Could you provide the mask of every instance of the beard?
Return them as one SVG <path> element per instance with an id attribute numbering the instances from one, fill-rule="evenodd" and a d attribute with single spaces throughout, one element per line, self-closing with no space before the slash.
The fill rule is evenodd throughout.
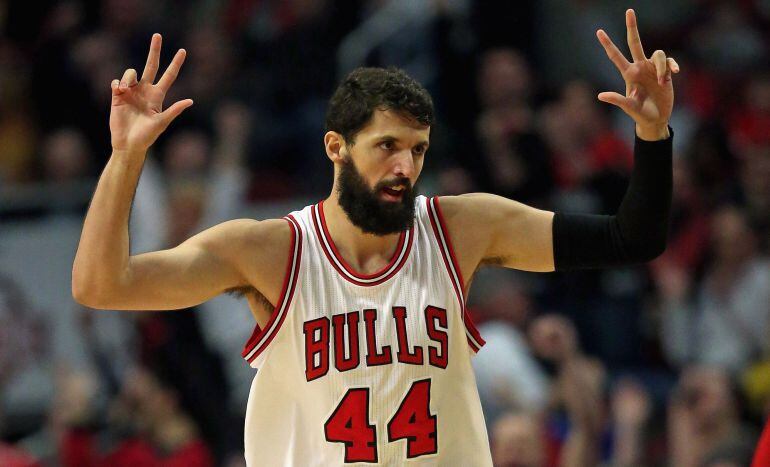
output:
<path id="1" fill-rule="evenodd" d="M 371 190 L 368 185 L 356 167 L 351 158 L 347 156 L 341 167 L 339 178 L 338 191 L 339 203 L 349 220 L 365 233 L 381 236 L 405 231 L 412 227 L 415 213 L 415 190 L 408 178 L 402 177 L 380 182 Z M 401 201 L 390 202 L 380 199 L 379 194 L 384 187 L 403 186 Z"/>

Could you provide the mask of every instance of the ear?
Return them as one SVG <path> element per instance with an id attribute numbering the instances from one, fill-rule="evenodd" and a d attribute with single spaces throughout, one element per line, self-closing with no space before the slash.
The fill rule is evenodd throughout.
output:
<path id="1" fill-rule="evenodd" d="M 343 136 L 335 131 L 328 131 L 324 137 L 324 143 L 327 156 L 333 163 L 338 163 L 342 161 L 343 157 L 341 153 L 341 150 L 345 143 Z"/>

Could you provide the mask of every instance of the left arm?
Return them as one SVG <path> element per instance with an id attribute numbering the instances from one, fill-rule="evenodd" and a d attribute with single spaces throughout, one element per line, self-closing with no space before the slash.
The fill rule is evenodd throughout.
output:
<path id="1" fill-rule="evenodd" d="M 472 275 L 480 264 L 493 264 L 522 270 L 544 272 L 559 270 L 627 265 L 651 260 L 664 250 L 671 202 L 672 170 L 671 165 L 672 143 L 668 125 L 673 105 L 671 74 L 679 71 L 678 64 L 658 49 L 649 60 L 645 55 L 639 39 L 634 11 L 630 10 L 626 13 L 629 46 L 634 61 L 630 64 L 602 30 L 597 31 L 597 37 L 626 82 L 626 96 L 611 92 L 599 93 L 599 100 L 618 106 L 636 121 L 635 162 L 629 186 L 617 213 L 611 216 L 556 213 L 535 209 L 508 199 L 488 194 L 474 194 L 441 198 L 441 203 L 451 235 L 456 243 L 459 266 L 468 286 Z"/>

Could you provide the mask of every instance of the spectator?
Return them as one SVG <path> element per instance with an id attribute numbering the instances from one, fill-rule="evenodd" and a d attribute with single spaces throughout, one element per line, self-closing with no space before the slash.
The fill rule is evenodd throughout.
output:
<path id="1" fill-rule="evenodd" d="M 496 420 L 491 435 L 492 457 L 495 466 L 504 467 L 544 467 L 546 463 L 544 428 L 540 419 L 533 414 L 521 413 L 507 413 Z"/>
<path id="2" fill-rule="evenodd" d="M 489 280 L 488 275 L 483 275 L 489 284 L 485 284 L 489 290 L 479 304 L 488 320 L 478 326 L 479 331 L 486 341 L 485 348 L 491 351 L 479 353 L 474 359 L 473 364 L 483 410 L 489 427 L 493 426 L 497 417 L 507 411 L 518 412 L 524 410 L 535 413 L 541 413 L 546 407 L 548 386 L 547 380 L 528 347 L 526 336 L 526 327 L 532 313 L 532 300 L 523 284 L 508 274 L 501 274 Z"/>
<path id="3" fill-rule="evenodd" d="M 137 465 L 164 467 L 205 467 L 214 465 L 213 459 L 207 446 L 200 438 L 199 432 L 192 419 L 184 409 L 179 393 L 146 370 L 138 369 L 127 381 L 121 394 L 111 408 L 111 429 L 117 431 L 111 434 L 120 436 L 112 450 L 100 453 L 95 432 L 87 427 L 88 409 L 73 412 L 72 407 L 67 407 L 69 425 L 62 438 L 60 463 L 66 467 L 132 466 Z M 78 395 L 78 399 L 83 399 L 83 395 Z"/>
<path id="4" fill-rule="evenodd" d="M 54 183 L 65 183 L 69 181 L 81 179 L 89 174 L 92 157 L 88 143 L 82 133 L 72 128 L 66 128 L 53 132 L 48 136 L 43 144 L 42 155 L 43 178 Z"/>
<path id="5" fill-rule="evenodd" d="M 603 390 L 605 371 L 600 362 L 584 355 L 579 348 L 575 328 L 569 320 L 560 316 L 551 314 L 539 317 L 532 324 L 530 330 L 530 340 L 535 354 L 551 366 L 555 375 L 551 391 L 548 419 L 548 443 L 552 448 L 556 461 L 549 464 L 567 467 L 577 467 L 597 464 L 601 461 L 600 444 L 605 422 L 605 408 L 603 404 Z"/>
<path id="6" fill-rule="evenodd" d="M 552 178 L 548 148 L 535 128 L 533 102 L 535 91 L 533 73 L 523 56 L 517 51 L 510 49 L 492 49 L 483 54 L 477 80 L 477 87 L 481 108 L 476 124 L 477 139 L 482 158 L 481 186 L 486 190 L 527 203 L 545 206 L 547 196 L 552 188 Z"/>
<path id="7" fill-rule="evenodd" d="M 320 145 L 325 102 L 336 81 L 339 63 L 352 55 L 357 64 L 404 66 L 432 90 L 437 112 L 421 190 L 442 195 L 487 190 L 544 208 L 600 213 L 613 212 L 622 196 L 631 160 L 631 128 L 618 128 L 609 108 L 597 102 L 593 84 L 613 87 L 615 72 L 590 33 L 601 24 L 614 39 L 623 34 L 612 10 L 624 7 L 612 2 L 327 1 L 295 0 L 164 1 L 132 0 L 93 2 L 67 0 L 49 2 L 0 2 L 0 259 L 6 276 L 0 277 L 0 465 L 55 464 L 62 417 L 70 421 L 68 433 L 104 443 L 109 449 L 90 451 L 93 462 L 104 462 L 119 440 L 138 441 L 127 451 L 160 462 L 154 448 L 177 444 L 137 428 L 133 417 L 109 418 L 106 409 L 136 377 L 127 372 L 141 361 L 166 370 L 179 386 L 172 389 L 145 378 L 169 423 L 153 422 L 160 432 L 180 432 L 190 439 L 203 438 L 218 465 L 242 457 L 238 428 L 253 372 L 238 356 L 254 322 L 243 301 L 226 294 L 185 313 L 123 315 L 82 313 L 52 276 L 75 245 L 66 241 L 92 190 L 60 195 L 72 180 L 96 176 L 110 151 L 106 124 L 111 80 L 119 76 L 124 63 L 141 68 L 148 35 L 161 31 L 165 44 L 188 49 L 188 62 L 173 89 L 196 101 L 147 159 L 132 211 L 132 254 L 172 247 L 191 234 L 225 219 L 271 215 L 327 190 L 330 167 Z M 468 304 L 486 320 L 479 326 L 488 346 L 473 361 L 498 465 L 595 465 L 600 459 L 613 465 L 746 465 L 747 444 L 718 435 L 727 430 L 750 434 L 749 422 L 770 414 L 769 292 L 770 182 L 770 75 L 765 66 L 770 38 L 768 2 L 705 2 L 700 8 L 675 0 L 652 12 L 639 11 L 642 35 L 675 56 L 683 71 L 676 78 L 674 202 L 668 251 L 651 268 L 541 275 L 531 281 L 493 278 Z M 719 384 L 690 383 L 699 363 L 714 365 L 741 379 L 752 410 L 748 417 L 722 396 L 723 374 L 707 373 Z M 668 410 L 679 415 L 666 422 L 652 415 L 682 373 Z M 548 317 L 532 320 L 540 309 L 566 314 L 572 322 Z M 605 407 L 602 383 L 605 370 L 614 383 Z M 696 404 L 680 393 L 711 393 Z M 661 440 L 671 435 L 671 460 Z M 50 402 L 71 409 L 49 413 Z M 164 412 L 193 400 L 187 410 Z M 36 263 L 15 277 L 25 260 Z M 474 288 L 488 280 L 478 273 Z M 584 387 L 579 397 L 566 389 Z"/>
<path id="8" fill-rule="evenodd" d="M 17 440 L 32 434 L 41 428 L 52 398 L 52 377 L 49 367 L 46 363 L 48 355 L 48 330 L 43 321 L 39 310 L 35 309 L 21 287 L 11 278 L 0 274 L 0 418 L 3 422 L 0 426 L 2 438 Z"/>
<path id="9" fill-rule="evenodd" d="M 740 409 L 737 399 L 734 384 L 727 373 L 720 369 L 704 367 L 688 367 L 683 373 L 671 397 L 668 407 L 668 424 L 670 463 L 679 467 L 695 467 L 717 465 L 720 458 L 724 464 L 737 457 L 727 454 L 734 450 L 745 451 L 747 446 L 753 446 L 756 441 L 756 434 L 740 418 Z"/>
<path id="10" fill-rule="evenodd" d="M 237 215 L 245 200 L 248 180 L 244 172 L 246 145 L 252 130 L 252 113 L 239 103 L 227 102 L 220 105 L 214 115 L 215 136 L 213 141 L 202 130 L 183 130 L 172 135 L 166 143 L 163 153 L 163 173 L 149 156 L 137 190 L 132 226 L 137 232 L 133 247 L 137 251 L 175 246 L 198 231 Z M 196 308 L 170 314 L 142 314 L 139 319 L 140 341 L 143 348 L 142 361 L 149 366 L 176 376 L 181 384 L 180 392 L 194 402 L 190 413 L 197 421 L 218 459 L 222 459 L 241 449 L 232 441 L 238 437 L 232 432 L 243 423 L 230 418 L 230 406 L 241 412 L 252 374 L 250 369 L 232 356 L 239 355 L 253 325 L 253 319 L 244 303 L 229 297 L 220 297 Z"/>
<path id="11" fill-rule="evenodd" d="M 694 289 L 692 299 L 688 298 L 691 278 L 681 271 L 670 275 L 659 284 L 663 295 L 663 336 L 666 352 L 670 362 L 677 365 L 684 365 L 691 362 L 721 367 L 735 373 L 767 349 L 767 336 L 770 314 L 767 305 L 770 301 L 770 268 L 766 259 L 759 255 L 756 235 L 749 224 L 744 211 L 733 206 L 724 206 L 717 211 L 712 220 L 712 234 L 711 249 L 713 257 L 702 283 Z"/>
<path id="12" fill-rule="evenodd" d="M 609 465 L 616 467 L 627 467 L 649 465 L 647 454 L 647 425 L 652 413 L 652 400 L 646 389 L 639 382 L 627 377 L 615 384 L 611 396 L 611 408 L 613 431 L 612 459 Z"/>

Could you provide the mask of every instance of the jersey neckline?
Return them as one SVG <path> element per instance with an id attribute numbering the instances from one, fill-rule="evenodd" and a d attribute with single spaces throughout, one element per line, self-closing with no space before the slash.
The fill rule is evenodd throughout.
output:
<path id="1" fill-rule="evenodd" d="M 355 270 L 342 256 L 328 231 L 323 208 L 323 200 L 311 207 L 311 216 L 321 247 L 330 263 L 339 274 L 348 281 L 360 286 L 371 286 L 380 284 L 394 276 L 403 266 L 408 258 L 411 250 L 414 234 L 414 225 L 400 234 L 397 246 L 388 264 L 378 271 L 371 274 L 365 274 Z"/>

